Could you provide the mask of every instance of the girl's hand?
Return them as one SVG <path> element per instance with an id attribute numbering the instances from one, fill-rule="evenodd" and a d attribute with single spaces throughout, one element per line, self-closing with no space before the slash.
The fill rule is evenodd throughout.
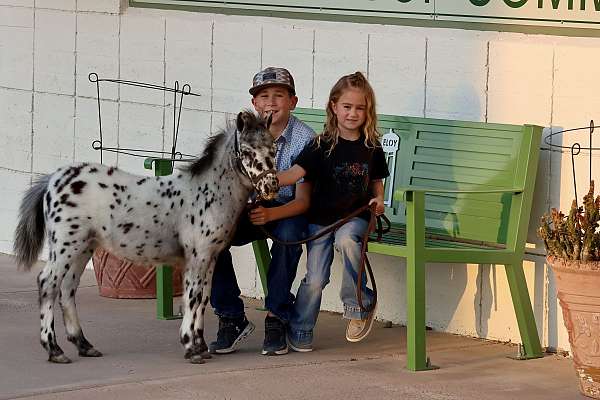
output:
<path id="1" fill-rule="evenodd" d="M 271 221 L 271 213 L 269 209 L 261 206 L 258 206 L 250 211 L 249 216 L 250 221 L 255 225 L 263 225 Z"/>
<path id="2" fill-rule="evenodd" d="M 375 212 L 377 216 L 382 215 L 384 212 L 384 204 L 383 199 L 379 197 L 374 197 L 376 198 L 372 198 L 369 202 L 369 205 L 375 204 Z"/>

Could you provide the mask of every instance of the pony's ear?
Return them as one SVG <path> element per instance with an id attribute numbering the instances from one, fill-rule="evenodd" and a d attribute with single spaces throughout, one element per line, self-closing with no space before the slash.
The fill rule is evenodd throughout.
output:
<path id="1" fill-rule="evenodd" d="M 245 124 L 245 121 L 243 117 L 243 112 L 241 112 L 237 114 L 236 125 L 238 132 L 243 132 Z"/>
<path id="2" fill-rule="evenodd" d="M 273 119 L 272 113 L 269 113 L 267 117 L 266 123 L 266 127 L 268 131 L 270 128 L 270 126 L 272 122 L 272 117 Z"/>

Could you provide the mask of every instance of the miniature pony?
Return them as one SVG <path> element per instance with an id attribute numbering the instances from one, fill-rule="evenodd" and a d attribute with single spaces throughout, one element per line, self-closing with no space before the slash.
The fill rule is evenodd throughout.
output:
<path id="1" fill-rule="evenodd" d="M 18 264 L 28 270 L 36 262 L 47 235 L 49 252 L 48 261 L 38 277 L 42 346 L 47 350 L 51 363 L 71 363 L 58 345 L 54 327 L 54 303 L 58 294 L 68 340 L 76 346 L 81 357 L 97 357 L 102 355 L 83 335 L 75 305 L 75 296 L 81 275 L 95 248 L 100 246 L 121 257 L 140 263 L 185 263 L 183 306 L 183 319 L 180 329 L 180 339 L 185 351 L 185 358 L 194 363 L 202 363 L 207 347 L 203 336 L 205 308 L 210 297 L 212 276 L 217 256 L 230 241 L 235 231 L 235 225 L 253 189 L 261 198 L 274 198 L 278 190 L 275 166 L 275 148 L 269 131 L 270 117 L 265 120 L 248 111 L 238 113 L 236 125 L 230 124 L 218 134 L 210 138 L 202 157 L 170 176 L 156 177 L 137 176 L 100 164 L 80 163 L 65 167 L 42 177 L 26 192 L 21 203 L 19 221 L 15 233 L 14 248 Z"/>

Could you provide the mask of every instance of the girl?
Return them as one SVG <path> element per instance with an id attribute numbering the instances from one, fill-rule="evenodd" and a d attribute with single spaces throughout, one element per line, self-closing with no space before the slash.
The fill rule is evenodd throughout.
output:
<path id="1" fill-rule="evenodd" d="M 291 168 L 278 175 L 280 185 L 290 185 L 302 178 L 314 185 L 308 215 L 309 224 L 308 234 L 312 235 L 323 227 L 341 219 L 365 204 L 375 204 L 377 214 L 383 213 L 383 179 L 389 175 L 383 151 L 379 142 L 376 127 L 375 95 L 372 88 L 362 73 L 358 72 L 342 77 L 332 88 L 327 105 L 327 118 L 323 133 L 313 140 L 300 154 Z M 356 296 L 357 278 L 360 260 L 361 240 L 368 227 L 369 211 L 352 219 L 335 231 L 307 244 L 307 272 L 299 287 L 288 329 L 288 343 L 293 350 L 304 352 L 312 350 L 313 329 L 319 313 L 323 288 L 328 284 L 334 248 L 341 253 L 344 268 L 340 295 L 344 305 L 344 318 L 349 319 L 346 334 L 347 341 L 358 342 L 367 336 L 372 326 L 375 310 L 367 313 L 361 312 Z M 363 284 L 362 291 L 363 304 L 369 309 L 374 293 Z"/>

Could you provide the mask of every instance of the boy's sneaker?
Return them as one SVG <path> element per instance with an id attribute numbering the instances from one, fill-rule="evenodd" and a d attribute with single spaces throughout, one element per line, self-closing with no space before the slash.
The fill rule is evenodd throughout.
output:
<path id="1" fill-rule="evenodd" d="M 364 339 L 370 332 L 373 324 L 376 308 L 375 306 L 367 315 L 364 320 L 356 319 L 350 319 L 347 326 L 346 335 L 346 339 L 350 342 L 358 342 Z"/>
<path id="2" fill-rule="evenodd" d="M 289 330 L 287 332 L 287 337 L 288 345 L 293 351 L 298 352 L 309 352 L 313 351 L 312 340 L 308 339 L 304 341 L 298 340 L 295 339 L 295 335 Z"/>
<path id="3" fill-rule="evenodd" d="M 288 347 L 286 339 L 286 329 L 284 323 L 279 318 L 267 316 L 265 319 L 265 337 L 263 346 L 262 355 L 282 355 L 288 353 Z"/>
<path id="4" fill-rule="evenodd" d="M 247 320 L 245 316 L 237 318 L 226 318 L 228 317 L 219 318 L 219 328 L 217 334 L 217 340 L 209 344 L 209 353 L 226 354 L 234 352 L 237 348 L 237 345 L 251 334 L 255 327 L 253 323 Z"/>

